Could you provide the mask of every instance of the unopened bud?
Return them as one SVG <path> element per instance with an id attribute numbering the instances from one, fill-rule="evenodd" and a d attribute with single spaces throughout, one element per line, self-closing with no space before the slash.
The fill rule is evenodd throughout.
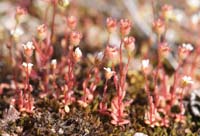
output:
<path id="1" fill-rule="evenodd" d="M 119 53 L 117 48 L 116 47 L 116 46 L 107 45 L 106 50 L 105 49 L 106 56 L 107 58 L 112 60 L 113 59 L 119 58 L 118 57 Z"/>
<path id="2" fill-rule="evenodd" d="M 135 38 L 131 36 L 132 37 L 125 37 L 123 40 L 124 44 L 124 48 L 125 47 L 127 51 L 132 52 L 135 48 Z"/>
<path id="3" fill-rule="evenodd" d="M 108 32 L 111 33 L 115 31 L 117 27 L 117 21 L 114 19 L 110 17 L 109 18 L 108 17 L 106 21 Z"/>
<path id="4" fill-rule="evenodd" d="M 142 60 L 142 69 L 144 73 L 147 73 L 147 71 L 149 67 L 149 60 L 148 59 L 146 60 Z"/>
<path id="5" fill-rule="evenodd" d="M 170 48 L 167 42 L 163 42 L 159 44 L 159 52 L 161 55 L 161 57 L 166 57 L 171 49 Z"/>
<path id="6" fill-rule="evenodd" d="M 82 52 L 81 52 L 80 48 L 77 47 L 74 52 L 74 57 L 76 61 L 79 61 L 80 60 L 82 56 Z"/>
<path id="7" fill-rule="evenodd" d="M 17 22 L 18 23 L 23 20 L 23 19 L 26 14 L 26 13 L 25 9 L 21 8 L 22 7 L 17 7 L 15 15 L 15 18 Z"/>
<path id="8" fill-rule="evenodd" d="M 121 19 L 120 22 L 120 31 L 122 36 L 128 35 L 129 34 L 131 29 L 131 25 L 132 25 L 130 20 L 128 19 Z"/>
<path id="9" fill-rule="evenodd" d="M 74 16 L 70 16 L 68 17 L 67 18 L 67 23 L 68 27 L 72 30 L 76 28 L 77 24 L 77 18 Z"/>
<path id="10" fill-rule="evenodd" d="M 162 35 L 165 31 L 165 24 L 163 20 L 159 19 L 158 19 L 154 21 L 152 25 L 153 27 L 154 32 L 158 34 L 158 35 Z"/>
<path id="11" fill-rule="evenodd" d="M 42 40 L 46 38 L 47 34 L 47 26 L 44 24 L 43 24 L 37 27 L 37 34 L 39 39 Z"/>
<path id="12" fill-rule="evenodd" d="M 58 60 L 54 59 L 52 60 L 51 61 L 51 67 L 54 71 L 57 67 L 57 61 Z"/>
<path id="13" fill-rule="evenodd" d="M 172 19 L 173 15 L 173 7 L 170 5 L 166 5 L 166 3 L 163 7 L 162 5 L 162 16 L 167 20 Z"/>
<path id="14" fill-rule="evenodd" d="M 82 37 L 82 34 L 78 32 L 72 32 L 70 35 L 70 41 L 71 45 L 75 46 L 79 45 L 80 41 Z"/>

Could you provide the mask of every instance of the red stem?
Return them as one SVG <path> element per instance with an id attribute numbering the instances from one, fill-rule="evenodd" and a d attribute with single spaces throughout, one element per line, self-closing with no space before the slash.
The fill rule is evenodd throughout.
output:
<path id="1" fill-rule="evenodd" d="M 182 108 L 183 102 L 183 94 L 185 90 L 185 88 L 182 88 L 180 96 L 180 110 L 182 113 L 183 110 L 183 106 Z"/>
<path id="2" fill-rule="evenodd" d="M 196 62 L 199 54 L 196 50 L 196 53 L 194 57 L 193 62 L 191 68 L 190 75 L 193 77 L 195 66 L 196 68 Z"/>
<path id="3" fill-rule="evenodd" d="M 144 73 L 145 77 L 145 90 L 147 94 L 149 103 L 150 105 L 150 94 L 148 81 L 146 73 L 145 75 Z"/>
<path id="4" fill-rule="evenodd" d="M 121 39 L 120 46 L 120 52 L 119 50 L 120 56 L 120 62 L 119 66 L 121 67 L 119 67 L 120 73 L 120 81 L 121 83 L 122 70 L 122 41 Z"/>
<path id="5" fill-rule="evenodd" d="M 106 100 L 106 96 L 107 88 L 108 84 L 107 86 L 108 82 L 108 80 L 106 78 L 106 80 L 103 93 L 103 97 L 102 102 L 105 102 Z"/>

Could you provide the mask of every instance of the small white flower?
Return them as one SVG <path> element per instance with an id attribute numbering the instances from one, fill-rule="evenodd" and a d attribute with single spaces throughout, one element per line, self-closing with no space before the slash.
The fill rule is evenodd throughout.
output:
<path id="1" fill-rule="evenodd" d="M 25 43 L 27 44 L 22 44 L 22 45 L 25 50 L 28 49 L 32 50 L 36 48 L 34 47 L 32 42 L 28 41 L 30 42 Z"/>
<path id="2" fill-rule="evenodd" d="M 54 60 L 51 60 L 51 64 L 56 65 L 57 64 L 57 60 L 56 59 L 52 59 Z"/>
<path id="3" fill-rule="evenodd" d="M 32 63 L 28 63 L 24 62 L 21 64 L 25 67 L 32 67 L 34 65 Z"/>
<path id="4" fill-rule="evenodd" d="M 77 47 L 75 50 L 75 55 L 81 57 L 82 57 L 82 53 L 80 49 L 80 48 Z"/>
<path id="5" fill-rule="evenodd" d="M 29 41 L 30 42 L 25 43 L 27 44 L 22 44 L 23 48 L 24 48 L 24 52 L 25 56 L 30 57 L 32 56 L 33 52 L 33 51 L 35 48 L 33 45 L 33 43 Z"/>
<path id="6" fill-rule="evenodd" d="M 145 59 L 147 60 L 142 60 L 142 68 L 143 70 L 148 68 L 149 66 L 149 59 Z"/>
<path id="7" fill-rule="evenodd" d="M 107 72 L 111 72 L 111 68 L 108 68 L 104 67 L 104 70 Z"/>
<path id="8" fill-rule="evenodd" d="M 12 36 L 17 37 L 18 37 L 24 34 L 24 32 L 21 28 L 17 28 L 12 30 L 11 29 L 10 33 Z"/>
<path id="9" fill-rule="evenodd" d="M 188 44 L 184 43 L 183 42 L 182 47 L 189 51 L 192 51 L 194 49 L 192 45 L 188 43 L 186 43 Z"/>
<path id="10" fill-rule="evenodd" d="M 27 69 L 28 74 L 30 74 L 32 69 L 33 65 L 34 64 L 30 63 L 23 62 L 22 65 L 25 69 L 26 71 Z"/>
<path id="11" fill-rule="evenodd" d="M 57 65 L 57 61 L 58 60 L 55 59 L 51 60 L 51 65 L 53 69 L 56 69 Z"/>
<path id="12" fill-rule="evenodd" d="M 195 83 L 194 82 L 190 76 L 183 76 L 182 79 L 184 85 L 187 85 Z"/>
<path id="13" fill-rule="evenodd" d="M 80 48 L 77 47 L 74 52 L 74 56 L 76 61 L 79 61 L 82 56 L 82 52 L 81 52 Z"/>
<path id="14" fill-rule="evenodd" d="M 105 72 L 106 70 L 105 76 L 108 81 L 115 73 L 115 72 L 110 69 L 112 68 L 106 68 L 104 67 Z"/>

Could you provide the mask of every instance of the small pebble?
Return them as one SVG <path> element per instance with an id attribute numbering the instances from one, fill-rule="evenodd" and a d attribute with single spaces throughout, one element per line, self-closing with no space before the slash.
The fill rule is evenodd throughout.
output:
<path id="1" fill-rule="evenodd" d="M 56 133 L 56 130 L 53 128 L 50 130 L 54 133 Z"/>
<path id="2" fill-rule="evenodd" d="M 62 135 L 64 132 L 62 128 L 60 128 L 58 132 L 59 135 Z"/>
<path id="3" fill-rule="evenodd" d="M 7 133 L 3 133 L 0 135 L 5 136 L 11 136 Z"/>
<path id="4" fill-rule="evenodd" d="M 140 132 L 135 133 L 133 136 L 149 136 L 145 134 Z"/>

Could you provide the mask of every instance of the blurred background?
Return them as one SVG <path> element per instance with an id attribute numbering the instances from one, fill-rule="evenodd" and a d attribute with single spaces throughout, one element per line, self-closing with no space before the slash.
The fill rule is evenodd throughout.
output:
<path id="1" fill-rule="evenodd" d="M 198 39 L 200 12 L 199 13 L 200 0 L 137 0 L 70 0 L 58 0 L 61 1 L 68 1 L 70 4 L 65 8 L 56 9 L 58 14 L 56 15 L 57 33 L 62 34 L 63 28 L 63 24 L 65 20 L 64 16 L 72 15 L 76 15 L 79 19 L 79 25 L 80 29 L 84 31 L 89 46 L 101 46 L 103 41 L 105 43 L 105 21 L 107 17 L 113 17 L 117 19 L 128 18 L 132 20 L 134 28 L 132 32 L 135 37 L 139 37 L 142 39 L 150 39 L 154 41 L 156 40 L 155 34 L 152 31 L 151 25 L 153 21 L 161 15 L 161 10 L 163 5 L 166 4 L 173 6 L 173 18 L 168 22 L 167 27 L 166 35 L 165 36 L 166 40 L 173 44 L 185 41 L 189 41 L 194 42 Z M 23 37 L 33 36 L 37 26 L 45 21 L 51 21 L 52 8 L 49 4 L 51 0 L 0 0 L 0 15 L 1 31 L 11 31 L 14 27 L 15 23 L 14 18 L 16 7 L 20 6 L 26 9 L 30 13 L 29 17 L 25 20 L 20 29 L 26 33 Z M 6 36 L 5 33 L 1 33 L 0 39 L 2 39 Z M 49 12 L 45 15 L 47 7 Z M 20 38 L 26 40 L 28 39 Z"/>
<path id="2" fill-rule="evenodd" d="M 58 0 L 59 6 L 56 8 L 55 33 L 58 37 L 55 37 L 55 45 L 61 44 L 61 40 L 67 28 L 66 21 L 66 17 L 70 15 L 76 16 L 78 19 L 78 31 L 82 31 L 83 35 L 82 47 L 86 52 L 93 53 L 101 51 L 106 46 L 108 38 L 108 34 L 106 30 L 106 17 L 112 17 L 117 19 L 126 18 L 130 19 L 133 23 L 133 28 L 131 33 L 136 39 L 137 55 L 144 56 L 150 50 L 156 50 L 157 40 L 156 34 L 152 30 L 152 22 L 162 15 L 162 8 L 165 4 L 172 6 L 170 17 L 166 24 L 167 26 L 165 33 L 163 37 L 164 41 L 168 42 L 172 50 L 171 54 L 168 58 L 173 68 L 176 67 L 177 63 L 175 59 L 176 55 L 175 51 L 177 50 L 178 45 L 187 42 L 191 43 L 195 46 L 200 44 L 199 37 L 200 5 L 200 0 Z M 9 56 L 9 51 L 7 47 L 9 39 L 13 35 L 17 37 L 15 46 L 21 50 L 21 44 L 30 40 L 36 36 L 37 27 L 42 24 L 51 25 L 53 8 L 51 2 L 53 0 L 1 0 L 0 3 L 0 58 Z M 15 15 L 16 8 L 19 6 L 27 10 L 28 14 L 16 28 Z M 118 31 L 111 36 L 110 44 L 118 46 L 120 37 Z"/>

